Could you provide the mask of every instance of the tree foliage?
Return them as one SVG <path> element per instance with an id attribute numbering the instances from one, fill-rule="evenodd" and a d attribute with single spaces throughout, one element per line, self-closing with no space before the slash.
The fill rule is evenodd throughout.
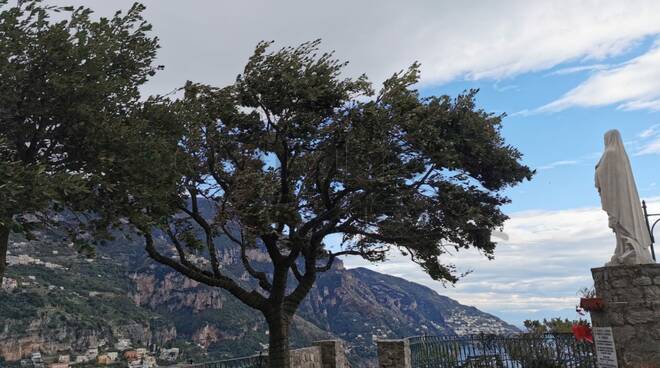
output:
<path id="1" fill-rule="evenodd" d="M 535 335 L 542 335 L 548 333 L 572 333 L 572 326 L 580 321 L 571 321 L 567 319 L 556 318 L 552 318 L 549 320 L 543 318 L 543 321 L 535 320 L 526 320 L 523 322 L 527 333 Z"/>
<path id="2" fill-rule="evenodd" d="M 47 6 L 40 1 L 19 1 L 17 6 L 10 7 L 5 0 L 0 2 L 0 259 L 0 276 L 4 268 L 8 231 L 28 231 L 30 222 L 23 221 L 25 214 L 42 215 L 49 210 L 66 209 L 84 211 L 94 207 L 89 200 L 96 178 L 107 161 L 113 158 L 104 153 L 115 151 L 117 132 L 132 125 L 130 121 L 143 104 L 140 100 L 139 87 L 159 68 L 151 66 L 157 49 L 157 39 L 147 35 L 152 27 L 141 18 L 142 6 L 137 4 L 125 13 L 118 12 L 111 18 L 92 19 L 92 10 L 85 8 Z M 56 17 L 63 20 L 52 20 L 53 13 L 62 13 Z"/>
<path id="3" fill-rule="evenodd" d="M 502 117 L 482 111 L 475 105 L 475 89 L 453 98 L 446 96 L 421 97 L 413 87 L 419 81 L 419 64 L 391 76 L 376 93 L 365 76 L 353 79 L 341 77 L 345 63 L 335 60 L 332 54 L 318 52 L 319 40 L 271 52 L 270 43 L 261 42 L 234 84 L 221 88 L 189 82 L 183 89 L 183 98 L 170 104 L 171 117 L 177 122 L 179 140 L 172 140 L 171 130 L 156 129 L 170 138 L 168 145 L 159 146 L 171 161 L 158 161 L 169 166 L 165 187 L 151 179 L 151 188 L 175 188 L 170 192 L 159 189 L 160 207 L 155 209 L 148 197 L 153 191 L 134 194 L 132 181 L 122 179 L 122 170 L 140 174 L 140 168 L 117 167 L 115 175 L 130 199 L 123 206 L 136 207 L 137 226 L 145 237 L 147 250 L 152 258 L 200 282 L 227 290 L 244 303 L 262 312 L 270 326 L 271 366 L 286 365 L 288 325 L 295 311 L 314 284 L 318 273 L 330 269 L 337 256 L 355 255 L 371 261 L 386 261 L 388 252 L 398 250 L 417 263 L 434 279 L 454 283 L 459 277 L 453 267 L 439 258 L 450 251 L 474 247 L 490 258 L 496 246 L 489 235 L 507 219 L 499 207 L 508 201 L 500 191 L 531 177 L 532 171 L 520 163 L 521 153 L 505 143 L 500 133 Z M 255 288 L 224 273 L 216 243 L 226 236 L 239 251 L 246 271 L 259 285 Z M 251 264 L 249 253 L 257 249 L 269 255 L 273 268 L 260 270 Z M 342 239 L 340 246 L 326 243 L 331 235 Z"/>

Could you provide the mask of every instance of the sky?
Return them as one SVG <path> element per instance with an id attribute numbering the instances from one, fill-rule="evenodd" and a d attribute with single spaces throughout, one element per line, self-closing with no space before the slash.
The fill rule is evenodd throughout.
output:
<path id="1" fill-rule="evenodd" d="M 493 262 L 470 250 L 445 257 L 444 262 L 456 264 L 461 271 L 473 271 L 454 287 L 444 288 L 402 257 L 392 253 L 389 262 L 375 266 L 356 259 L 345 259 L 346 267 L 367 267 L 427 285 L 442 294 L 496 315 L 519 326 L 524 319 L 557 317 L 576 318 L 577 290 L 592 285 L 590 268 L 602 266 L 613 253 L 615 242 L 594 186 L 594 167 L 603 149 L 603 134 L 610 129 L 621 130 L 642 198 L 647 200 L 651 211 L 660 213 L 660 11 L 659 1 L 379 1 L 279 1 L 145 0 L 146 15 L 162 45 L 157 62 L 166 66 L 144 89 L 145 93 L 165 94 L 190 80 L 223 86 L 235 80 L 259 40 L 275 40 L 277 48 L 321 38 L 324 50 L 334 50 L 337 58 L 350 61 L 345 74 L 352 77 L 366 73 L 375 84 L 418 60 L 422 66 L 422 79 L 417 87 L 423 95 L 455 95 L 469 88 L 479 88 L 478 104 L 487 111 L 507 114 L 502 127 L 506 141 L 524 153 L 524 163 L 538 170 L 533 180 L 506 191 L 512 202 L 503 208 L 510 217 L 504 228 L 509 240 L 500 239 Z M 125 0 L 54 1 L 50 3 L 87 5 L 102 15 L 111 15 L 116 9 L 127 9 L 133 1 Z"/>

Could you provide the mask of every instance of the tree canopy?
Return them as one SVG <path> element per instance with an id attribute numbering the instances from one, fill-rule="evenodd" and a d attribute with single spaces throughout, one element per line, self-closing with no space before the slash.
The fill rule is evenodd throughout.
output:
<path id="1" fill-rule="evenodd" d="M 84 211 L 94 207 L 89 201 L 93 183 L 106 161 L 113 158 L 102 152 L 112 152 L 122 124 L 130 126 L 129 122 L 142 107 L 139 88 L 159 68 L 152 65 L 158 47 L 156 38 L 147 36 L 151 26 L 140 16 L 144 7 L 137 4 L 125 13 L 118 12 L 111 18 L 92 19 L 92 10 L 85 8 L 47 6 L 40 1 L 21 1 L 13 8 L 3 0 L 0 5 L 0 278 L 3 274 L 9 233 L 29 230 L 28 224 L 22 219 L 24 214 L 40 215 L 49 210 L 67 209 Z M 53 13 L 61 13 L 58 20 L 52 20 Z M 39 217 L 48 221 L 48 215 Z"/>
<path id="2" fill-rule="evenodd" d="M 502 117 L 480 110 L 475 103 L 475 89 L 453 98 L 446 96 L 421 97 L 414 87 L 419 79 L 419 64 L 391 76 L 376 93 L 366 77 L 344 78 L 341 73 L 345 63 L 336 60 L 331 53 L 319 53 L 319 40 L 273 51 L 269 42 L 260 43 L 234 84 L 221 88 L 189 82 L 183 89 L 183 98 L 169 103 L 170 118 L 176 120 L 178 139 L 162 123 L 153 135 L 155 140 L 164 133 L 170 145 L 157 145 L 169 161 L 153 162 L 167 165 L 164 187 L 155 176 L 141 194 L 134 193 L 132 181 L 123 179 L 125 171 L 140 176 L 140 167 L 117 166 L 108 175 L 119 184 L 114 193 L 126 193 L 124 206 L 144 209 L 133 212 L 150 257 L 201 283 L 225 289 L 246 304 L 262 312 L 270 327 L 270 365 L 276 367 L 288 365 L 288 326 L 295 311 L 314 284 L 318 273 L 330 269 L 336 257 L 354 255 L 373 261 L 385 261 L 390 250 L 406 254 L 434 279 L 454 283 L 460 275 L 440 257 L 450 251 L 473 247 L 492 258 L 495 247 L 490 235 L 507 219 L 499 207 L 509 201 L 500 191 L 532 177 L 533 172 L 521 163 L 521 153 L 505 143 L 500 133 Z M 222 260 L 218 259 L 217 240 L 226 236 L 239 251 L 246 271 L 259 286 L 233 279 L 222 270 Z M 252 248 L 268 253 L 273 268 L 256 270 L 248 254 Z M 155 208 L 149 197 L 158 187 L 159 208 Z M 137 145 L 128 157 L 143 156 L 144 147 Z M 341 244 L 328 243 L 330 236 L 341 239 Z"/>

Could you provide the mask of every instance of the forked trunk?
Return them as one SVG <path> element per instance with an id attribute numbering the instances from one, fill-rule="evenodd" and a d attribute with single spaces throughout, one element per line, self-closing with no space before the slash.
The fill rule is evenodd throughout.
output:
<path id="1" fill-rule="evenodd" d="M 5 226 L 0 226 L 0 286 L 2 283 L 2 277 L 4 276 L 6 269 L 6 259 L 8 248 L 9 233 L 10 233 L 9 227 Z"/>
<path id="2" fill-rule="evenodd" d="M 269 329 L 269 350 L 268 357 L 269 363 L 268 368 L 290 368 L 289 330 L 290 319 L 281 313 L 276 313 L 267 318 Z"/>

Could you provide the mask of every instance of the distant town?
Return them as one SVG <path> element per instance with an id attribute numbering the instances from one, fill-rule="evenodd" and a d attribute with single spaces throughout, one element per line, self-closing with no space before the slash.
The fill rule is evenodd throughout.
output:
<path id="1" fill-rule="evenodd" d="M 84 353 L 76 353 L 72 351 L 62 351 L 57 354 L 47 355 L 37 352 L 32 352 L 31 357 L 20 360 L 20 367 L 33 368 L 66 368 L 74 366 L 80 367 L 93 366 L 109 366 L 122 364 L 132 368 L 149 368 L 158 366 L 158 361 L 165 362 L 176 362 L 180 355 L 180 348 L 164 348 L 152 346 L 151 351 L 147 348 L 137 346 L 129 339 L 118 339 L 113 346 L 103 342 L 97 346 L 89 346 Z M 35 265 L 54 270 L 67 270 L 64 266 L 55 263 L 43 261 L 25 254 L 14 255 L 8 254 L 7 259 L 8 266 L 24 266 Z M 18 279 L 5 277 L 0 285 L 3 291 L 11 292 L 18 288 L 27 288 L 39 286 L 35 276 L 29 275 L 24 278 Z M 64 291 L 63 287 L 57 287 L 53 285 L 48 285 L 48 291 L 59 290 Z M 90 292 L 90 296 L 95 296 L 96 292 Z M 55 249 L 52 254 L 58 255 Z"/>
<path id="2" fill-rule="evenodd" d="M 127 363 L 129 368 L 150 368 L 158 366 L 157 360 L 169 362 L 173 362 L 177 360 L 179 356 L 179 348 L 160 349 L 157 355 L 147 350 L 147 348 L 132 348 L 130 339 L 121 339 L 112 347 L 100 347 L 90 348 L 83 354 L 72 355 L 67 352 L 50 356 L 44 356 L 38 352 L 34 352 L 29 359 L 22 359 L 20 362 L 20 367 L 31 368 L 65 368 L 77 366 L 83 367 L 88 366 L 109 366 L 116 365 L 123 362 Z"/>

